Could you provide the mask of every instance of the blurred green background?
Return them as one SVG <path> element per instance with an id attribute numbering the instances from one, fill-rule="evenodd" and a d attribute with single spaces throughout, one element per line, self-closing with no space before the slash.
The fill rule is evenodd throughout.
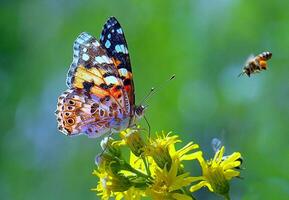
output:
<path id="1" fill-rule="evenodd" d="M 289 128 L 288 118 L 289 114 L 289 1 L 235 0 L 184 0 L 180 1 L 162 0 L 117 0 L 97 1 L 31 0 L 15 1 L 1 0 L 0 5 L 0 78 L 1 84 L 0 104 L 1 136 L 0 193 L 1 199 L 98 199 L 90 189 L 96 185 L 96 178 L 91 176 L 95 155 L 100 152 L 98 139 L 89 139 L 85 136 L 69 138 L 58 132 L 54 112 L 58 95 L 66 88 L 65 81 L 68 68 L 72 60 L 72 44 L 79 33 L 86 31 L 98 37 L 108 16 L 116 16 L 122 25 L 127 39 L 133 68 L 137 103 L 147 93 L 152 86 L 156 86 L 175 73 L 177 78 L 150 99 L 147 115 L 153 131 L 171 130 L 179 134 L 184 143 L 192 140 L 199 143 L 209 159 L 213 154 L 210 142 L 215 136 L 225 143 L 227 154 L 237 151 L 242 152 L 246 169 L 242 171 L 243 180 L 233 180 L 231 191 L 232 199 L 288 199 L 289 195 Z M 269 62 L 269 69 L 250 78 L 245 76 L 237 78 L 247 57 L 252 53 L 256 54 L 265 51 L 273 51 L 273 58 Z M 205 188 L 195 194 L 200 199 L 222 199 L 207 193 Z"/>

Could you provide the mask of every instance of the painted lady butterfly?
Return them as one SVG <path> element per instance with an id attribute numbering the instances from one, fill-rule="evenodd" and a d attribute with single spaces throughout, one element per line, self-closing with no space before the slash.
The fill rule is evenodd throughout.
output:
<path id="1" fill-rule="evenodd" d="M 74 43 L 73 50 L 73 60 L 67 75 L 67 85 L 69 89 L 62 93 L 58 99 L 56 114 L 57 116 L 59 130 L 66 135 L 79 135 L 83 133 L 91 137 L 98 137 L 106 133 L 118 132 L 128 127 L 135 125 L 136 120 L 142 117 L 144 114 L 145 107 L 141 105 L 136 107 L 135 102 L 134 87 L 130 60 L 127 45 L 123 31 L 118 21 L 114 17 L 110 17 L 104 26 L 99 41 L 94 37 L 89 34 L 84 32 L 79 35 Z"/>

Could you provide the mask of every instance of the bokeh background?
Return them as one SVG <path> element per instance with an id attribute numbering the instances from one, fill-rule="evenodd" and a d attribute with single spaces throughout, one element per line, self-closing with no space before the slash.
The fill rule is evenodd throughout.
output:
<path id="1" fill-rule="evenodd" d="M 96 178 L 91 175 L 94 165 L 94 157 L 100 151 L 98 139 L 89 139 L 85 136 L 70 138 L 58 133 L 54 112 L 58 95 L 66 88 L 65 81 L 68 68 L 72 60 L 72 44 L 79 33 L 86 31 L 98 37 L 108 16 L 116 16 L 122 25 L 127 38 L 134 74 L 137 102 L 145 96 L 152 86 L 158 86 L 175 73 L 177 78 L 150 99 L 147 115 L 153 131 L 173 131 L 179 134 L 184 143 L 192 140 L 200 144 L 209 159 L 212 155 L 211 140 L 215 137 L 221 139 L 228 153 L 239 151 L 243 154 L 245 168 L 242 172 L 243 180 L 234 180 L 231 189 L 232 199 L 289 199 L 289 135 L 288 131 L 289 103 L 289 1 L 237 0 L 184 0 L 180 1 L 162 0 L 112 0 L 102 1 L 29 0 L 17 1 L 1 0 L 0 5 L 0 109 L 0 147 L 1 151 L 0 164 L 0 199 L 71 199 L 98 199 L 90 189 L 96 185 Z M 273 51 L 273 57 L 270 61 L 268 70 L 249 78 L 244 76 L 237 78 L 247 57 L 252 53 L 256 54 L 265 51 Z M 195 195 L 201 199 L 222 199 L 207 193 L 204 188 Z"/>

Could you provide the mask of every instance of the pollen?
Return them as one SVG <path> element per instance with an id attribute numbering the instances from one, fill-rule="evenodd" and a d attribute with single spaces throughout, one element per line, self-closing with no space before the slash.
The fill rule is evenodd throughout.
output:
<path id="1" fill-rule="evenodd" d="M 260 63 L 260 65 L 262 69 L 266 69 L 267 67 L 267 62 L 263 60 L 261 60 Z"/>

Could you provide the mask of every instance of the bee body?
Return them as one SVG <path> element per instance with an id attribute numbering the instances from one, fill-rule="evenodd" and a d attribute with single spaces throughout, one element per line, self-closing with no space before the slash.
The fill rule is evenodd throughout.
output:
<path id="1" fill-rule="evenodd" d="M 239 74 L 239 76 L 245 74 L 246 74 L 250 77 L 251 74 L 260 72 L 262 70 L 266 70 L 267 68 L 267 61 L 272 58 L 272 53 L 270 52 L 264 52 L 260 54 L 254 57 L 254 56 L 249 57 L 249 58 L 246 63 L 243 69 L 242 73 Z"/>

